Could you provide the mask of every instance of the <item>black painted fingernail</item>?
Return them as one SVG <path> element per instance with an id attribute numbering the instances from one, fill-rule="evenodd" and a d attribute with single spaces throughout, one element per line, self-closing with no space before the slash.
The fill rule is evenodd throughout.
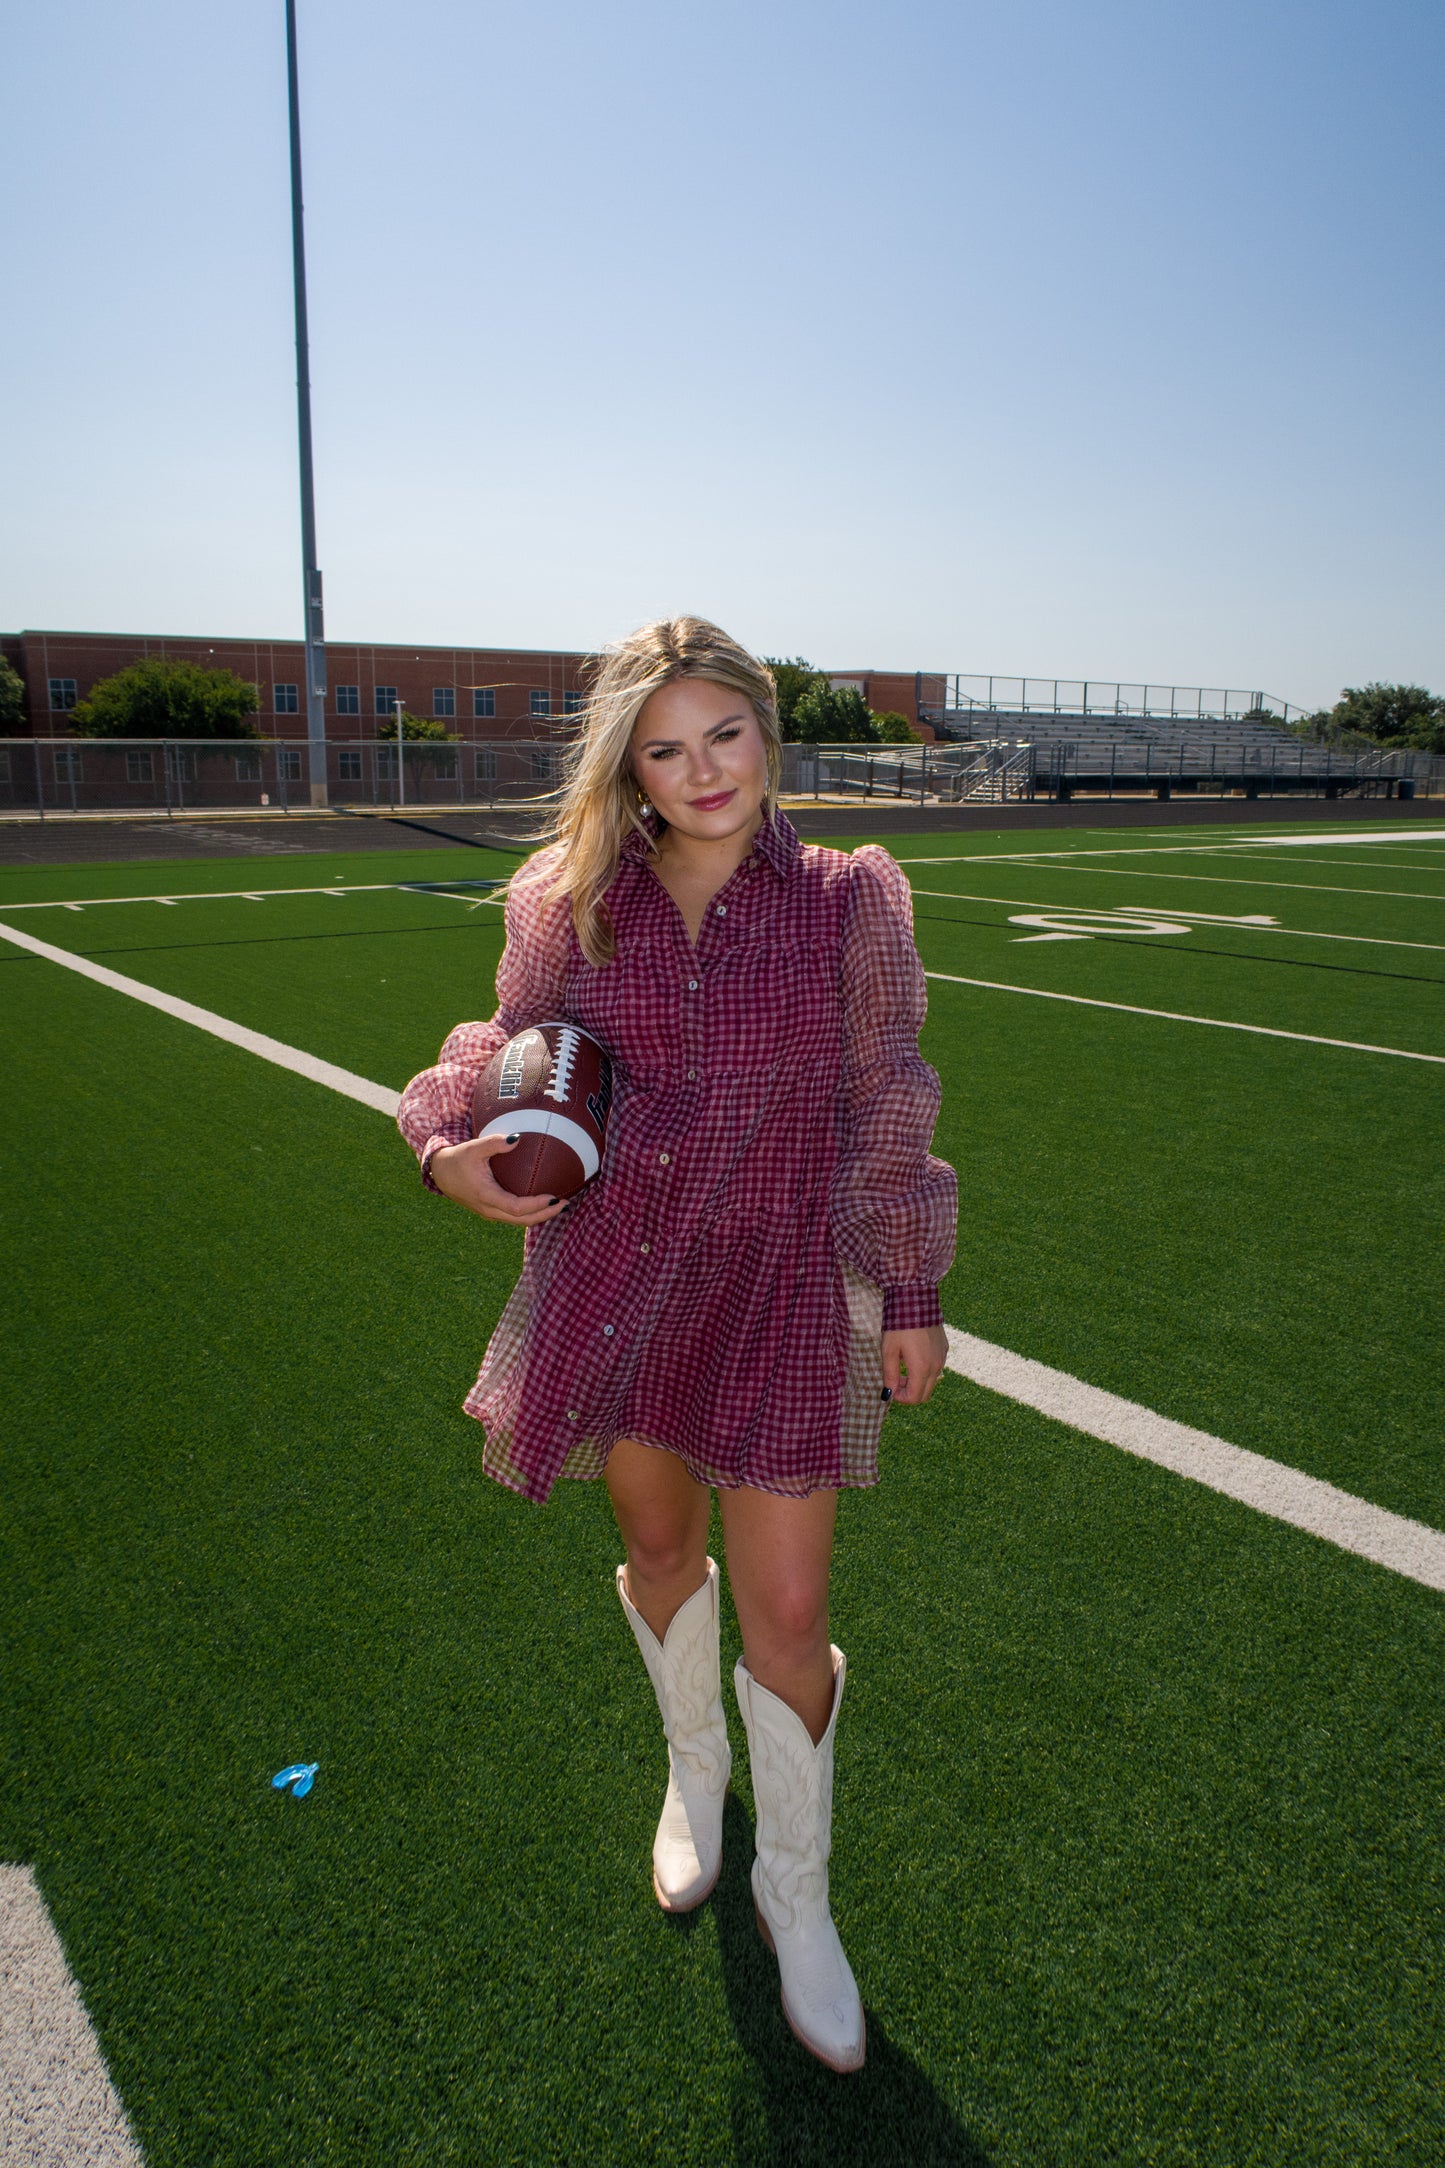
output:
<path id="1" fill-rule="evenodd" d="M 891 1401 L 892 1397 L 892 1389 L 884 1385 L 881 1391 L 880 1397 L 882 1402 L 887 1403 Z"/>
<path id="2" fill-rule="evenodd" d="M 553 1196 L 548 1199 L 549 1205 L 556 1205 L 560 1200 L 555 1196 Z"/>
<path id="3" fill-rule="evenodd" d="M 511 1133 L 505 1136 L 504 1141 L 507 1145 L 513 1145 L 520 1139 L 520 1133 Z"/>

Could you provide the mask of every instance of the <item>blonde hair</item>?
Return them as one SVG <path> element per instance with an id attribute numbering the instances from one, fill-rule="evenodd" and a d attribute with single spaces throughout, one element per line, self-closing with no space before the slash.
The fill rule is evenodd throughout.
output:
<path id="1" fill-rule="evenodd" d="M 630 763 L 633 728 L 646 701 L 664 686 L 680 679 L 697 679 L 723 686 L 747 698 L 759 725 L 767 757 L 766 818 L 775 812 L 781 769 L 781 742 L 772 672 L 713 623 L 695 616 L 651 622 L 602 652 L 592 667 L 593 677 L 575 742 L 567 751 L 555 827 L 559 852 L 548 900 L 569 898 L 574 926 L 584 957 L 598 968 L 614 955 L 614 941 L 603 899 L 616 874 L 624 841 L 636 829 L 655 847 L 643 815 L 647 801 Z"/>

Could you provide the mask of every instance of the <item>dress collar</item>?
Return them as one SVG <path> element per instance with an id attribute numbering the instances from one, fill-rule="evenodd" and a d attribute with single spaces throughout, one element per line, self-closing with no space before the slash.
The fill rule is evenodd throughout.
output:
<path id="1" fill-rule="evenodd" d="M 802 846 L 796 830 L 784 814 L 780 810 L 763 824 L 753 842 L 749 859 L 763 862 L 779 879 L 786 879 L 802 855 Z M 644 830 L 631 829 L 621 845 L 620 861 L 645 864 L 658 836 L 660 825 L 654 812 L 645 817 Z"/>

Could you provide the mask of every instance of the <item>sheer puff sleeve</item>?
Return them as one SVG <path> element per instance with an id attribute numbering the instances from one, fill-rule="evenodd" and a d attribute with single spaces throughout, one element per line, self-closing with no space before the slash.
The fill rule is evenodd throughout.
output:
<path id="1" fill-rule="evenodd" d="M 955 1172 L 928 1150 L 941 1097 L 938 1075 L 918 1054 L 918 1035 L 926 1013 L 925 979 L 912 936 L 911 894 L 905 875 L 885 850 L 865 845 L 852 853 L 840 977 L 844 1040 L 839 1157 L 832 1198 L 832 1221 L 838 1249 L 853 1268 L 884 1291 L 883 1329 L 927 1327 L 942 1322 L 937 1286 L 953 1261 L 957 1204 Z"/>
<path id="2" fill-rule="evenodd" d="M 506 903 L 506 944 L 496 973 L 497 1011 L 490 1020 L 458 1024 L 443 1043 L 437 1064 L 412 1079 L 401 1096 L 397 1125 L 419 1159 L 426 1186 L 436 1189 L 429 1172 L 431 1156 L 442 1146 L 467 1141 L 471 1135 L 471 1105 L 476 1083 L 494 1054 L 515 1034 L 541 1022 L 565 1018 L 565 988 L 571 926 L 567 899 L 549 903 L 546 894 L 556 855 L 555 848 L 538 853 L 513 877 Z"/>

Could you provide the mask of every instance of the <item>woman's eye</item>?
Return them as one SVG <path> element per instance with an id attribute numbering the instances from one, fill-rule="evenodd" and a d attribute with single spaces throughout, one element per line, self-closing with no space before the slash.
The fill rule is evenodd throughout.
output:
<path id="1" fill-rule="evenodd" d="M 740 728 L 735 726 L 718 733 L 714 741 L 715 743 L 724 744 L 736 739 L 740 734 Z"/>
<path id="2" fill-rule="evenodd" d="M 670 747 L 663 747 L 650 750 L 648 757 L 649 761 L 656 762 L 671 758 L 675 749 Z"/>

